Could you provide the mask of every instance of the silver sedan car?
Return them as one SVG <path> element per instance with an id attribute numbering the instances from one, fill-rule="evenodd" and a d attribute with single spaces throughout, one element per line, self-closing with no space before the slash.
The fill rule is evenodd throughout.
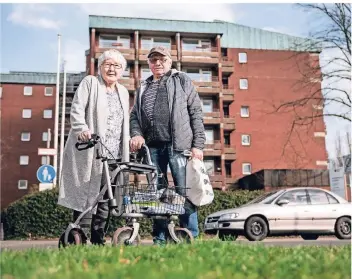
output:
<path id="1" fill-rule="evenodd" d="M 229 239 L 235 240 L 238 235 L 244 235 L 248 240 L 255 241 L 260 241 L 268 236 L 277 235 L 299 235 L 306 240 L 315 240 L 321 235 L 326 235 L 331 234 L 340 239 L 351 239 L 351 222 L 352 204 L 331 192 L 322 189 L 310 187 L 300 187 L 274 191 L 266 193 L 244 205 L 236 208 L 219 211 L 209 215 L 205 220 L 204 228 L 205 233 L 212 234 L 218 233 L 220 239 L 224 240 Z"/>

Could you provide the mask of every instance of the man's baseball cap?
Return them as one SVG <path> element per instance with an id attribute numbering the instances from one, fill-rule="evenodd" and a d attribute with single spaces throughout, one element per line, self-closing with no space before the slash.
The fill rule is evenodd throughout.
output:
<path id="1" fill-rule="evenodd" d="M 149 53 L 147 57 L 150 58 L 151 55 L 155 53 L 158 53 L 162 55 L 167 56 L 171 59 L 171 55 L 169 50 L 166 48 L 162 46 L 158 46 L 153 48 L 152 48 Z"/>

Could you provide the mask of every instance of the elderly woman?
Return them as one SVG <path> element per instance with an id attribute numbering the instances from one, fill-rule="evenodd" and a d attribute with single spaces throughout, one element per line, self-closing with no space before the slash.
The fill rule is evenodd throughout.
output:
<path id="1" fill-rule="evenodd" d="M 78 151 L 75 147 L 76 141 L 86 141 L 90 139 L 92 134 L 98 134 L 102 139 L 104 144 L 109 151 L 105 151 L 109 159 L 121 158 L 124 162 L 129 160 L 129 94 L 127 89 L 117 82 L 126 67 L 126 60 L 118 50 L 107 50 L 98 59 L 98 77 L 89 75 L 82 80 L 73 99 L 70 118 L 71 128 L 65 148 L 63 158 L 63 167 L 60 179 L 60 188 L 58 204 L 73 209 L 73 219 L 76 220 L 80 213 L 90 206 L 97 197 L 104 181 L 102 164 L 101 160 L 95 158 L 96 153 L 94 148 L 82 151 Z M 108 218 L 108 203 L 99 203 L 93 212 L 94 216 L 87 214 L 81 221 L 80 226 L 87 232 L 91 231 L 91 237 L 90 241 L 94 244 L 104 244 L 104 228 Z"/>

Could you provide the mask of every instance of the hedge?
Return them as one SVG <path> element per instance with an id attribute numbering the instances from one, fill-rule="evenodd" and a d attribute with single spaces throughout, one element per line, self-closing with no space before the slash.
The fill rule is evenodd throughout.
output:
<path id="1" fill-rule="evenodd" d="M 3 223 L 5 239 L 51 238 L 55 238 L 59 237 L 70 222 L 72 222 L 72 211 L 57 204 L 58 196 L 58 189 L 53 189 L 29 194 L 9 205 L 1 214 L 1 222 Z M 216 211 L 235 207 L 239 206 L 260 195 L 263 191 L 256 191 L 239 190 L 225 192 L 219 191 L 215 191 L 215 197 L 213 203 L 207 206 L 199 208 L 199 227 L 202 232 L 205 217 L 210 214 Z M 108 230 L 108 235 L 111 235 L 119 227 L 125 225 L 125 220 L 118 218 L 112 218 Z M 150 235 L 152 226 L 151 219 L 140 219 L 142 236 Z"/>

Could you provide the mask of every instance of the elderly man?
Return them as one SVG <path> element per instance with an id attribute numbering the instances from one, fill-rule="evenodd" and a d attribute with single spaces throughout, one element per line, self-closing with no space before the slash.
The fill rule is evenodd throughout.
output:
<path id="1" fill-rule="evenodd" d="M 148 64 L 153 75 L 146 79 L 136 93 L 135 103 L 130 115 L 130 130 L 131 138 L 130 143 L 131 151 L 137 151 L 145 142 L 150 149 L 151 158 L 158 170 L 158 182 L 159 188 L 167 186 L 167 169 L 169 164 L 175 186 L 183 188 L 179 193 L 185 195 L 184 187 L 186 183 L 186 167 L 187 159 L 183 154 L 186 150 L 191 151 L 193 157 L 203 159 L 203 150 L 206 138 L 204 130 L 202 109 L 200 99 L 190 78 L 184 73 L 171 69 L 172 59 L 169 51 L 161 45 L 151 49 L 148 55 Z M 187 212 L 179 218 L 182 227 L 189 229 L 194 237 L 198 237 L 198 220 L 196 207 L 187 200 L 185 208 Z M 154 243 L 161 244 L 165 242 L 166 224 L 163 220 L 155 220 L 153 228 Z"/>

